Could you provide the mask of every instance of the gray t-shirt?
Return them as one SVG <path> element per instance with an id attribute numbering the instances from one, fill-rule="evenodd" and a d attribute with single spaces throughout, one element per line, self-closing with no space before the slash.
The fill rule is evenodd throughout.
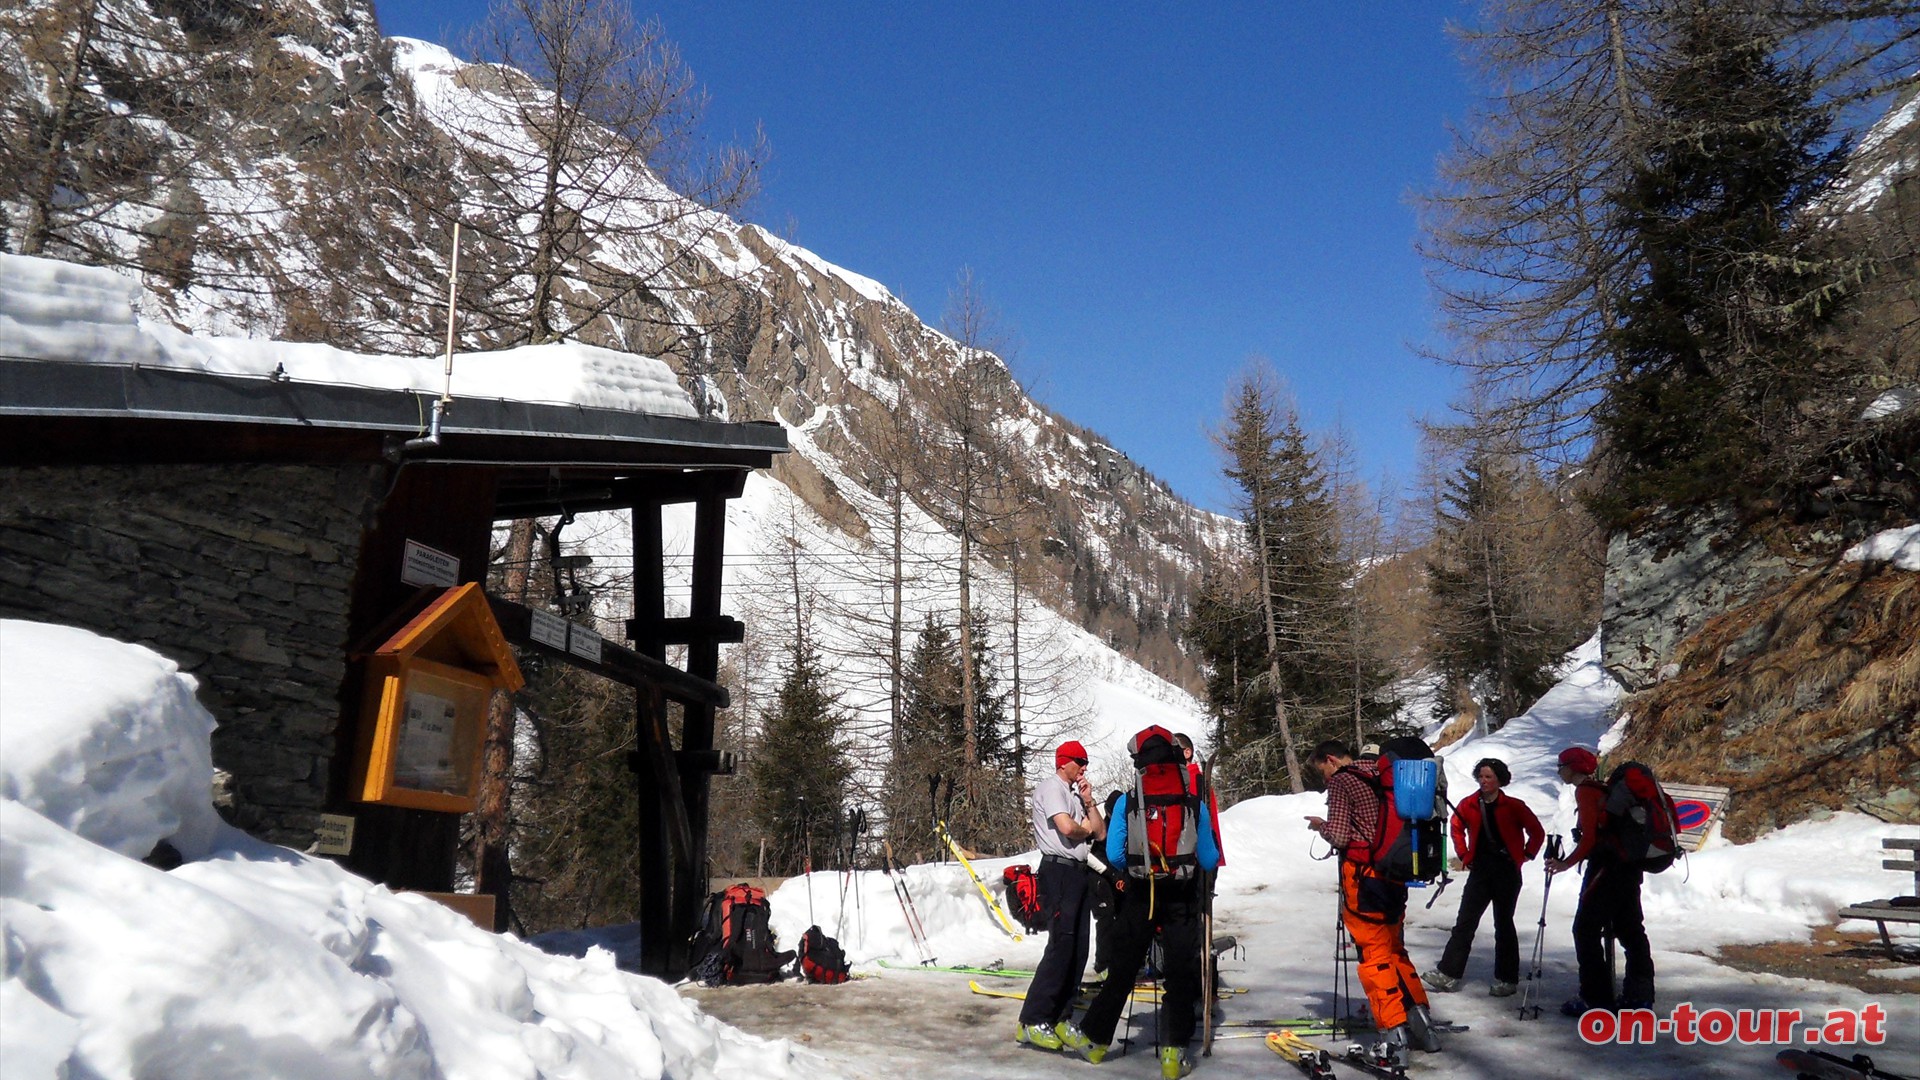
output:
<path id="1" fill-rule="evenodd" d="M 1074 843 L 1067 842 L 1055 825 L 1052 819 L 1055 814 L 1064 813 L 1074 820 L 1078 820 L 1085 812 L 1079 797 L 1057 772 L 1042 779 L 1034 789 L 1032 799 L 1032 819 L 1037 845 L 1042 854 L 1050 854 L 1085 861 L 1089 848 L 1088 841 L 1084 840 Z"/>

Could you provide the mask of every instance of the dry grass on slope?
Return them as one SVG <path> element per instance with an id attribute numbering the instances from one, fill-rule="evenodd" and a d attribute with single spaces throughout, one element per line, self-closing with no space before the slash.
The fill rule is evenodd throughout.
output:
<path id="1" fill-rule="evenodd" d="M 1916 821 L 1910 793 L 1890 800 L 1887 793 L 1920 788 L 1920 574 L 1873 565 L 1838 564 L 1787 582 L 1781 588 L 1712 619 L 1675 652 L 1680 673 L 1635 697 L 1626 706 L 1633 716 L 1626 743 L 1610 757 L 1645 760 L 1671 781 L 1727 785 L 1733 792 L 1725 835 L 1737 841 L 1803 818 L 1816 808 L 1856 808 L 1897 820 Z"/>

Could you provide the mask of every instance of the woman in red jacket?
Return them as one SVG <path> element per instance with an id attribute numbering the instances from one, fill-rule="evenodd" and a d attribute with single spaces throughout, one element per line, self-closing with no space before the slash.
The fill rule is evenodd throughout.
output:
<path id="1" fill-rule="evenodd" d="M 1490 991 L 1494 997 L 1514 994 L 1519 976 L 1518 938 L 1513 918 L 1521 887 L 1521 866 L 1538 855 L 1545 833 L 1534 812 L 1521 800 L 1503 792 L 1512 777 L 1504 761 L 1490 758 L 1479 761 L 1473 770 L 1479 789 L 1458 804 L 1452 817 L 1451 830 L 1455 851 L 1469 871 L 1455 925 L 1438 967 L 1421 976 L 1431 989 L 1447 992 L 1458 988 L 1482 914 L 1491 905 L 1495 921 L 1495 952 L 1494 979 Z"/>

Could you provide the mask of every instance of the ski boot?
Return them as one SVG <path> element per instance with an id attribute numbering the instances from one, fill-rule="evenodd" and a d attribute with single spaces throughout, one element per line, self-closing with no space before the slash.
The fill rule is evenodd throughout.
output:
<path id="1" fill-rule="evenodd" d="M 1168 1046 L 1162 1048 L 1159 1053 L 1162 1080 L 1178 1080 L 1191 1074 L 1194 1068 L 1193 1060 L 1182 1047 Z"/>
<path id="2" fill-rule="evenodd" d="M 1407 1020 L 1405 1027 L 1408 1036 L 1407 1043 L 1414 1048 L 1429 1053 L 1439 1052 L 1442 1048 L 1437 1034 L 1433 1029 L 1428 1007 L 1424 1005 L 1410 1005 L 1407 1010 Z"/>
<path id="3" fill-rule="evenodd" d="M 1459 979 L 1447 975 L 1437 970 L 1432 970 L 1424 973 L 1419 977 L 1429 990 L 1445 993 L 1452 992 L 1458 989 Z"/>
<path id="4" fill-rule="evenodd" d="M 1057 1024 L 1053 1030 L 1058 1040 L 1059 1046 L 1063 1051 L 1084 1056 L 1092 1047 L 1092 1041 L 1070 1020 L 1063 1020 Z"/>
<path id="5" fill-rule="evenodd" d="M 1016 1036 L 1017 1042 L 1048 1050 L 1060 1050 L 1063 1044 L 1054 1027 L 1046 1024 L 1022 1024 Z"/>
<path id="6" fill-rule="evenodd" d="M 1350 1056 L 1356 1056 L 1373 1065 L 1392 1070 L 1404 1070 L 1409 1062 L 1409 1034 L 1407 1024 L 1401 1024 L 1380 1033 L 1382 1038 L 1370 1044 L 1355 1044 L 1349 1051 Z"/>
<path id="7" fill-rule="evenodd" d="M 1496 980 L 1490 985 L 1489 992 L 1492 997 L 1505 997 L 1514 995 L 1518 989 L 1518 982 Z"/>

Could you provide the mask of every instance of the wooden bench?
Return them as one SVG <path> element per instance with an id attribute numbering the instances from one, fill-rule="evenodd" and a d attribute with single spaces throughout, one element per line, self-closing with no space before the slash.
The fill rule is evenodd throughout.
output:
<path id="1" fill-rule="evenodd" d="M 1883 943 L 1891 954 L 1899 952 L 1886 929 L 1889 922 L 1920 924 L 1920 904 L 1915 898 L 1920 896 L 1920 838 L 1889 838 L 1882 840 L 1883 850 L 1906 852 L 1906 858 L 1883 858 L 1883 869 L 1914 872 L 1915 886 L 1913 895 L 1885 900 L 1866 901 L 1841 909 L 1837 915 L 1843 919 L 1858 919 L 1875 922 L 1878 927 Z M 1895 906 L 1895 900 L 1905 901 L 1903 905 Z"/>

